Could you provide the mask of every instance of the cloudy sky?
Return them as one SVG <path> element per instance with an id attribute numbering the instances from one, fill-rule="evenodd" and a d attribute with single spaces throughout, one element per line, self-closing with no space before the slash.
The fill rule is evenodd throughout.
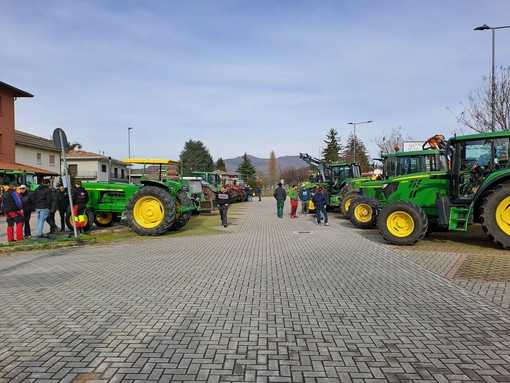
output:
<path id="1" fill-rule="evenodd" d="M 472 31 L 483 23 L 493 27 L 510 25 L 510 1 L 504 0 L 89 0 L 0 0 L 0 80 L 34 95 L 31 99 L 21 98 L 16 103 L 16 129 L 51 139 L 54 128 L 64 129 L 69 141 L 82 142 L 84 149 L 120 159 L 128 156 L 128 127 L 134 127 L 130 132 L 131 156 L 177 159 L 187 140 L 200 140 L 208 148 L 214 160 L 248 154 L 267 159 L 273 149 L 277 157 L 305 152 L 317 156 L 328 131 L 336 128 L 343 144 L 353 129 L 348 123 L 374 120 L 371 124 L 357 125 L 356 135 L 363 140 L 372 156 L 378 155 L 374 140 L 401 126 L 403 134 L 421 141 L 437 133 L 449 136 L 458 126 L 454 115 L 461 112 L 470 92 L 481 85 L 481 77 L 491 73 L 491 31 Z M 496 65 L 510 66 L 510 28 L 496 31 Z"/>

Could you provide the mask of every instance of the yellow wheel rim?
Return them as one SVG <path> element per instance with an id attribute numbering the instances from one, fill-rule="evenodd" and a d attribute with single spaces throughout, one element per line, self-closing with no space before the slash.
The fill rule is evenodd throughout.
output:
<path id="1" fill-rule="evenodd" d="M 347 199 L 344 205 L 346 213 L 347 212 L 348 212 L 352 203 L 354 200 L 354 198 L 350 198 L 348 199 Z"/>
<path id="2" fill-rule="evenodd" d="M 499 204 L 496 209 L 495 215 L 496 219 L 496 222 L 498 226 L 506 235 L 510 235 L 510 195 L 504 199 Z"/>
<path id="3" fill-rule="evenodd" d="M 371 206 L 367 204 L 363 203 L 359 203 L 355 208 L 353 212 L 355 218 L 358 222 L 367 223 L 371 221 L 373 216 L 373 212 Z"/>
<path id="4" fill-rule="evenodd" d="M 399 238 L 407 237 L 413 233 L 415 226 L 413 218 L 408 213 L 401 211 L 397 211 L 390 214 L 386 220 L 386 224 L 389 232 L 396 237 L 401 237 Z"/>
<path id="5" fill-rule="evenodd" d="M 100 223 L 101 224 L 106 225 L 113 221 L 113 214 L 111 213 L 100 213 L 95 216 L 96 221 Z"/>
<path id="6" fill-rule="evenodd" d="M 139 199 L 135 204 L 133 210 L 133 215 L 135 222 L 139 225 L 144 228 L 153 228 L 158 226 L 163 221 L 164 215 L 164 207 L 160 201 L 160 200 L 151 196 L 146 196 Z"/>

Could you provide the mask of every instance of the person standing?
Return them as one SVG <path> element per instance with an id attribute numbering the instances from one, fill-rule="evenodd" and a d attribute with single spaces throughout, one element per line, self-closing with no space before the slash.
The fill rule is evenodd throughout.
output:
<path id="1" fill-rule="evenodd" d="M 39 238 L 45 238 L 43 231 L 45 222 L 48 217 L 52 202 L 52 192 L 49 186 L 50 183 L 48 179 L 43 179 L 41 184 L 31 195 L 31 201 L 35 210 L 37 218 L 37 234 Z"/>
<path id="2" fill-rule="evenodd" d="M 69 197 L 67 188 L 62 185 L 59 187 L 58 194 L 58 209 L 60 217 L 60 221 L 61 231 L 64 232 L 65 230 L 65 220 L 67 212 L 69 205 Z"/>
<path id="3" fill-rule="evenodd" d="M 317 190 L 314 194 L 312 198 L 312 200 L 315 206 L 317 220 L 317 224 L 321 225 L 320 224 L 321 220 L 321 213 L 324 217 L 324 224 L 325 226 L 329 226 L 328 219 L 328 215 L 326 209 L 327 202 L 327 198 L 323 191 L 323 190 L 322 186 L 319 186 Z"/>
<path id="4" fill-rule="evenodd" d="M 56 212 L 58 209 L 58 191 L 56 188 L 50 187 L 50 189 L 52 193 L 52 201 L 49 213 L 47 218 L 46 221 L 50 226 L 50 234 L 57 234 L 61 231 L 60 230 L 57 226 L 55 220 L 55 216 Z"/>
<path id="5" fill-rule="evenodd" d="M 290 206 L 291 204 L 290 217 L 293 218 L 297 218 L 296 214 L 299 201 L 299 194 L 297 189 L 297 185 L 293 185 L 289 192 Z"/>
<path id="6" fill-rule="evenodd" d="M 9 182 L 9 189 L 2 194 L 2 209 L 7 221 L 7 238 L 8 242 L 21 241 L 23 240 L 23 226 L 24 220 L 22 199 L 20 195 L 16 190 L 18 185 L 15 181 Z"/>
<path id="7" fill-rule="evenodd" d="M 283 211 L 284 205 L 287 195 L 284 188 L 282 187 L 282 183 L 280 182 L 274 192 L 274 196 L 276 200 L 277 204 L 277 215 L 279 218 L 283 218 Z"/>
<path id="8" fill-rule="evenodd" d="M 299 198 L 301 202 L 301 214 L 304 215 L 308 215 L 309 213 L 309 202 L 311 198 L 311 193 L 309 189 L 308 188 L 307 189 L 305 184 L 301 184 L 301 189 L 299 192 Z"/>
<path id="9" fill-rule="evenodd" d="M 83 188 L 81 180 L 75 180 L 75 189 L 72 191 L 73 209 L 75 219 L 75 223 L 77 230 L 81 233 L 83 233 L 85 226 L 85 215 L 86 205 L 89 199 L 88 197 L 88 193 L 85 188 Z"/>
<path id="10" fill-rule="evenodd" d="M 230 202 L 231 202 L 232 196 L 231 192 L 226 189 L 225 185 L 222 185 L 220 191 L 216 193 L 216 200 L 217 204 L 220 214 L 221 221 L 224 227 L 227 227 L 228 223 L 227 218 L 228 207 Z"/>
<path id="11" fill-rule="evenodd" d="M 257 188 L 258 201 L 260 202 L 261 200 L 262 189 L 261 185 L 258 185 Z"/>
<path id="12" fill-rule="evenodd" d="M 31 214 L 33 210 L 33 204 L 31 200 L 31 196 L 32 192 L 28 189 L 26 185 L 20 185 L 20 194 L 22 199 L 24 219 L 24 238 L 31 238 L 31 228 L 30 224 Z"/>

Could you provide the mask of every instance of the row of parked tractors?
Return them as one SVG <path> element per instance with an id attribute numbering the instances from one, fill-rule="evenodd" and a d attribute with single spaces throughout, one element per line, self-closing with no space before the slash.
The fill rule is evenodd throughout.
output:
<path id="1" fill-rule="evenodd" d="M 359 165 L 355 163 L 327 164 L 302 153 L 300 158 L 317 167 L 318 173 L 311 186 L 318 182 L 327 188 L 330 195 L 330 208 L 339 208 L 344 216 L 360 229 L 370 229 L 377 228 L 384 239 L 394 245 L 414 245 L 433 230 L 466 231 L 471 224 L 479 223 L 492 241 L 504 249 L 510 249 L 510 169 L 508 162 L 510 143 L 510 131 L 504 131 L 453 137 L 447 140 L 441 135 L 437 135 L 424 142 L 422 151 L 400 152 L 382 155 L 383 173 L 376 179 L 361 176 Z"/>
<path id="2" fill-rule="evenodd" d="M 202 175 L 197 173 L 195 177 L 180 177 L 179 170 L 182 166 L 181 162 L 169 160 L 147 159 L 125 159 L 126 163 L 143 165 L 140 182 L 133 184 L 113 182 L 83 182 L 83 187 L 87 190 L 89 197 L 86 213 L 86 228 L 90 228 L 93 223 L 100 227 L 110 226 L 125 216 L 129 227 L 139 235 L 148 236 L 160 235 L 170 230 L 177 230 L 185 226 L 193 214 L 199 212 L 209 212 L 215 207 L 216 187 L 203 179 Z M 236 185 L 234 181 L 227 181 L 233 192 L 233 202 L 240 202 L 246 200 L 246 194 L 240 185 Z M 70 226 L 73 220 L 68 220 Z"/>

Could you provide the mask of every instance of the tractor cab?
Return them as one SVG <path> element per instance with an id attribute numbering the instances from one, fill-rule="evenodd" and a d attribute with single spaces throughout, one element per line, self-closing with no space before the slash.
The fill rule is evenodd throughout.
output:
<path id="1" fill-rule="evenodd" d="M 480 135 L 465 136 L 451 139 L 448 144 L 449 155 L 451 156 L 452 164 L 452 188 L 451 192 L 452 198 L 452 202 L 467 203 L 472 201 L 477 193 L 484 184 L 483 189 L 487 187 L 486 183 L 501 182 L 508 179 L 508 159 L 510 147 L 510 131 L 506 136 L 502 137 L 503 132 L 496 132 Z"/>

